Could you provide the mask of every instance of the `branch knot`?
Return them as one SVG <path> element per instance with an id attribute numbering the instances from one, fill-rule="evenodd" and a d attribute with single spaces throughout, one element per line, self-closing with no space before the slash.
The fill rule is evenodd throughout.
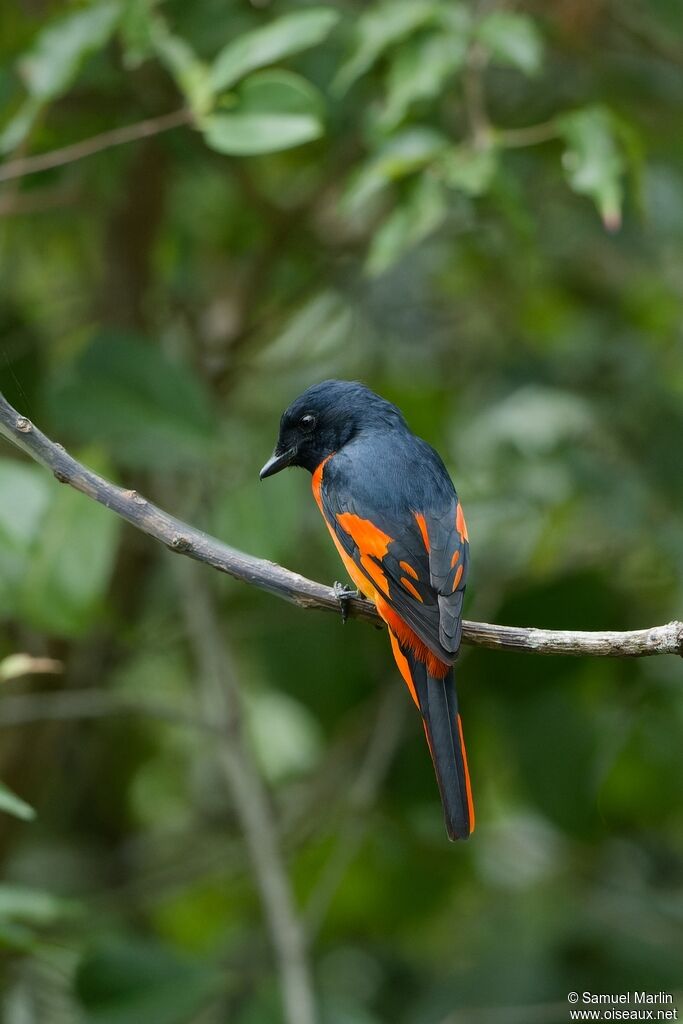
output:
<path id="1" fill-rule="evenodd" d="M 182 553 L 186 553 L 192 550 L 192 543 L 189 538 L 177 534 L 172 537 L 170 544 L 170 548 L 175 552 Z"/>

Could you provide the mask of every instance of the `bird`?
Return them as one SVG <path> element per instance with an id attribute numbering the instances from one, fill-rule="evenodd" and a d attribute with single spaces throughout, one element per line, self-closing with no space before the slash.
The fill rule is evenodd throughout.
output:
<path id="1" fill-rule="evenodd" d="M 464 739 L 455 685 L 454 668 L 461 642 L 463 600 L 469 565 L 468 534 L 462 508 L 447 469 L 435 449 L 412 432 L 398 407 L 357 381 L 327 380 L 307 388 L 282 414 L 275 451 L 259 472 L 262 480 L 290 467 L 301 467 L 311 472 L 313 495 L 356 592 L 335 584 L 345 620 L 349 599 L 359 593 L 372 602 L 386 624 L 396 665 L 421 716 L 441 798 L 448 839 L 467 839 L 474 829 L 475 817 Z"/>

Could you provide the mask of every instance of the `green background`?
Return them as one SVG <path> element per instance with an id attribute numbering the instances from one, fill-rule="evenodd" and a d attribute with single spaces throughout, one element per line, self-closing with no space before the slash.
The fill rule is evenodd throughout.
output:
<path id="1" fill-rule="evenodd" d="M 37 0 L 0 11 L 0 388 L 14 405 L 89 465 L 238 547 L 328 583 L 345 577 L 300 470 L 260 483 L 257 472 L 272 450 L 281 411 L 307 385 L 330 376 L 360 379 L 401 406 L 413 428 L 442 453 L 465 505 L 472 548 L 467 618 L 566 629 L 633 629 L 683 617 L 683 17 L 677 0 L 574 0 L 506 5 L 410 0 L 326 5 L 215 0 L 67 4 Z M 207 727 L 203 653 L 212 649 L 239 688 L 249 749 L 266 784 L 297 906 L 307 926 L 320 1018 L 326 1024 L 552 1024 L 567 1020 L 566 993 L 683 988 L 683 671 L 673 656 L 645 660 L 567 659 L 465 649 L 459 687 L 479 823 L 470 843 L 449 845 L 420 724 L 392 663 L 387 637 L 363 624 L 299 609 L 205 569 L 197 572 L 3 445 L 0 455 L 0 677 L 1 748 L 0 837 L 0 1015 L 5 1024 L 259 1024 L 281 1020 L 277 976 L 249 853 L 220 762 L 231 731 Z M 18 161 L 152 118 L 149 137 L 100 151 L 32 175 Z M 5 659 L 19 652 L 60 661 L 60 675 L 17 675 Z M 177 111 L 179 126 L 164 132 L 156 117 Z M 218 628 L 195 609 L 215 603 Z"/>

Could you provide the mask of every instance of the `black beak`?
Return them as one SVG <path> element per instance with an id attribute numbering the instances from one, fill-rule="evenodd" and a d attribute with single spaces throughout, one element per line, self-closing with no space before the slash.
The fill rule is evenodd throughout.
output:
<path id="1" fill-rule="evenodd" d="M 275 452 L 262 468 L 259 475 L 260 479 L 262 480 L 279 472 L 290 465 L 296 454 L 296 448 L 291 448 L 282 453 Z"/>

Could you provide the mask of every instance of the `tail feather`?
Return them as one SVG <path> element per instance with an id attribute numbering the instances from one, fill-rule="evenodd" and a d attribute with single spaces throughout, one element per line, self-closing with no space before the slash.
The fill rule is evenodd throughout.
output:
<path id="1" fill-rule="evenodd" d="M 409 669 L 410 681 L 406 679 L 420 710 L 440 792 L 447 832 L 450 840 L 467 839 L 474 829 L 475 819 L 465 747 L 452 667 L 441 679 L 430 675 L 425 664 L 417 659 L 407 647 L 399 645 L 405 661 L 398 664 L 405 679 L 405 669 Z"/>

